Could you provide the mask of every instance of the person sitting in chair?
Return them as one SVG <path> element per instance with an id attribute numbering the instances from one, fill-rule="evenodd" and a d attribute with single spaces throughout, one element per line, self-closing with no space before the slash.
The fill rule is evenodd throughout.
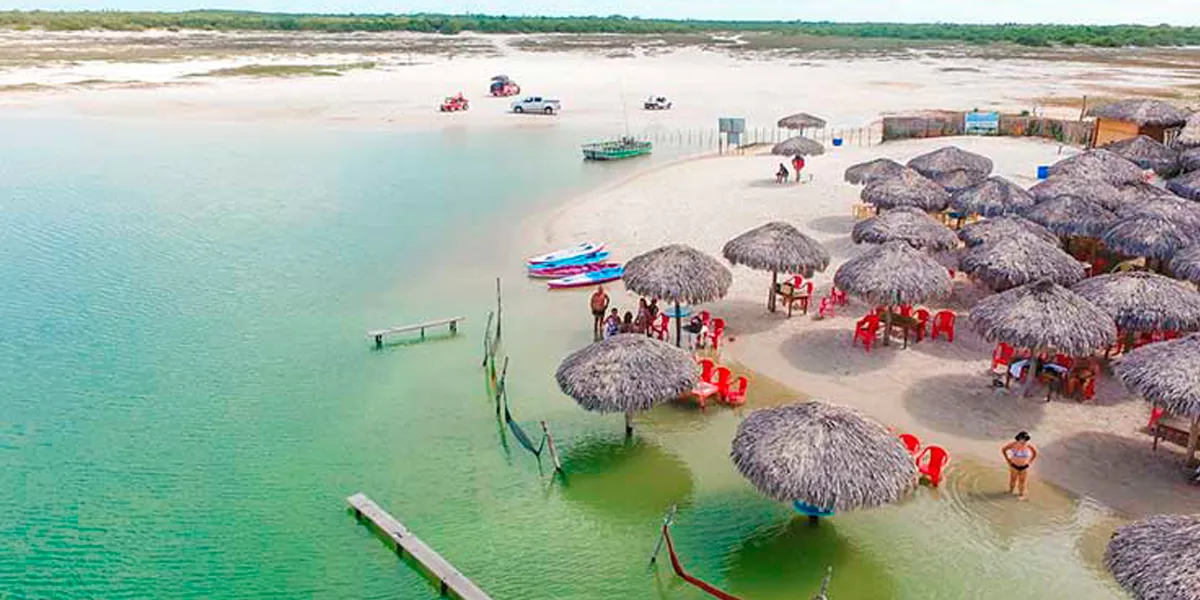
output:
<path id="1" fill-rule="evenodd" d="M 781 184 L 787 182 L 790 174 L 787 168 L 784 163 L 780 163 L 778 169 L 776 173 L 776 182 Z"/>

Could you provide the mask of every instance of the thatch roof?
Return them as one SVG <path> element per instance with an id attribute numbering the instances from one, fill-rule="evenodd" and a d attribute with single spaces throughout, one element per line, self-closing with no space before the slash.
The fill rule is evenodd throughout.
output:
<path id="1" fill-rule="evenodd" d="M 1111 316 L 1120 330 L 1141 332 L 1166 331 L 1194 331 L 1200 329 L 1200 293 L 1190 286 L 1176 280 L 1150 272 L 1132 271 L 1094 276 L 1074 285 L 1071 290 L 1088 300 Z"/>
<path id="2" fill-rule="evenodd" d="M 903 241 L 893 241 L 871 248 L 840 266 L 834 276 L 835 285 L 841 289 L 879 304 L 913 304 L 948 294 L 951 289 L 951 281 L 947 269 L 928 254 L 917 250 Z"/>
<path id="3" fill-rule="evenodd" d="M 1094 202 L 1075 196 L 1060 196 L 1051 200 L 1042 202 L 1025 211 L 1022 216 L 1043 226 L 1059 236 L 1075 236 L 1098 237 L 1117 219 L 1116 215 Z"/>
<path id="4" fill-rule="evenodd" d="M 960 170 L 971 171 L 984 175 L 990 174 L 993 168 L 992 160 L 984 156 L 970 152 L 954 146 L 947 146 L 931 152 L 920 155 L 909 161 L 906 165 L 927 177 L 932 177 Z"/>
<path id="5" fill-rule="evenodd" d="M 852 238 L 855 243 L 881 244 L 894 240 L 904 241 L 914 248 L 936 251 L 950 250 L 958 247 L 959 241 L 954 232 L 919 209 L 910 207 L 901 207 L 882 212 L 875 216 L 856 223 L 852 230 Z"/>
<path id="6" fill-rule="evenodd" d="M 694 304 L 709 302 L 725 296 L 732 281 L 732 272 L 717 260 L 691 247 L 679 244 L 662 247 L 635 257 L 626 263 L 623 278 L 626 288 L 640 295 L 665 301 Z"/>
<path id="7" fill-rule="evenodd" d="M 1118 212 L 1118 216 L 1122 218 L 1144 216 L 1152 216 L 1162 218 L 1177 223 L 1190 232 L 1200 232 L 1200 203 L 1185 200 L 1170 194 L 1169 197 L 1130 205 L 1125 209 Z"/>
<path id="8" fill-rule="evenodd" d="M 1031 194 L 1016 184 L 1004 178 L 994 176 L 953 194 L 950 205 L 953 209 L 962 213 L 976 214 L 989 217 L 1018 212 L 1032 207 L 1035 201 Z"/>
<path id="9" fill-rule="evenodd" d="M 1128 201 L 1119 188 L 1103 180 L 1092 179 L 1071 175 L 1060 175 L 1050 177 L 1029 188 L 1030 195 L 1039 203 L 1054 199 L 1063 196 L 1075 196 L 1090 200 L 1102 206 L 1108 210 L 1116 210 Z"/>
<path id="10" fill-rule="evenodd" d="M 967 246 L 976 246 L 980 244 L 1014 238 L 1028 239 L 1045 242 L 1056 246 L 1060 243 L 1058 236 L 1041 225 L 1017 215 L 1007 215 L 999 217 L 993 217 L 969 224 L 960 229 L 958 234 Z"/>
<path id="11" fill-rule="evenodd" d="M 818 142 L 804 136 L 795 136 L 774 145 L 770 152 L 775 155 L 792 156 L 798 155 L 805 156 L 812 156 L 824 154 L 824 147 Z"/>
<path id="12" fill-rule="evenodd" d="M 1105 564 L 1118 582 L 1137 600 L 1200 600 L 1200 515 L 1155 515 L 1118 528 L 1106 547 Z"/>
<path id="13" fill-rule="evenodd" d="M 1018 348 L 1055 350 L 1070 355 L 1079 356 L 1090 355 L 1098 349 L 1108 347 L 1116 340 L 1115 324 L 1108 315 L 1079 295 L 1050 281 L 1041 281 L 1022 286 L 984 298 L 972 308 L 969 319 L 973 329 L 990 342 L 1003 342 Z"/>
<path id="14" fill-rule="evenodd" d="M 1169 264 L 1170 271 L 1177 278 L 1196 283 L 1200 283 L 1200 244 L 1183 249 L 1176 253 Z"/>
<path id="15" fill-rule="evenodd" d="M 754 411 L 741 422 L 733 439 L 731 456 L 738 471 L 767 496 L 782 502 L 801 501 L 812 506 L 839 512 L 882 506 L 900 500 L 916 488 L 917 474 L 914 461 L 898 438 L 879 423 L 851 408 L 820 402 L 803 402 Z"/>
<path id="16" fill-rule="evenodd" d="M 1140 215 L 1119 220 L 1103 233 L 1101 239 L 1108 248 L 1125 256 L 1161 259 L 1168 259 L 1178 250 L 1192 243 L 1197 234 L 1189 228 L 1175 221 L 1152 215 Z"/>
<path id="17" fill-rule="evenodd" d="M 1200 170 L 1200 146 L 1183 151 L 1180 155 L 1180 163 L 1181 171 L 1185 173 Z"/>
<path id="18" fill-rule="evenodd" d="M 895 176 L 905 171 L 907 167 L 889 158 L 880 158 L 853 165 L 846 170 L 844 174 L 845 181 L 851 184 L 865 184 L 877 179 Z"/>
<path id="19" fill-rule="evenodd" d="M 1195 170 L 1174 178 L 1167 182 L 1167 189 L 1184 198 L 1195 201 L 1200 201 L 1200 170 Z"/>
<path id="20" fill-rule="evenodd" d="M 1142 204 L 1164 200 L 1181 200 L 1181 198 L 1168 190 L 1145 182 L 1122 185 L 1118 190 L 1124 202 L 1114 208 L 1109 208 L 1120 214 L 1131 209 L 1135 209 Z"/>
<path id="21" fill-rule="evenodd" d="M 1173 414 L 1190 418 L 1200 417 L 1200 340 L 1200 334 L 1192 334 L 1181 338 L 1145 345 L 1114 361 L 1113 372 L 1130 390 Z"/>
<path id="22" fill-rule="evenodd" d="M 1194 147 L 1200 147 L 1200 111 L 1191 114 L 1176 140 L 1179 145 L 1189 148 Z"/>
<path id="23" fill-rule="evenodd" d="M 1127 99 L 1109 104 L 1097 106 L 1088 111 L 1089 115 L 1096 117 L 1135 123 L 1141 126 L 1172 127 L 1183 125 L 1188 117 L 1188 113 L 1174 105 L 1160 100 L 1148 99 Z"/>
<path id="24" fill-rule="evenodd" d="M 997 241 L 972 247 L 960 259 L 960 270 L 982 281 L 994 290 L 1001 291 L 1040 280 L 1049 280 L 1064 286 L 1071 286 L 1086 277 L 1086 266 L 1056 246 L 1024 237 Z"/>
<path id="25" fill-rule="evenodd" d="M 1113 185 L 1121 185 L 1142 180 L 1142 169 L 1130 161 L 1108 150 L 1102 149 L 1095 149 L 1061 160 L 1049 168 L 1050 175 L 1071 175 L 1084 178 L 1105 181 Z"/>
<path id="26" fill-rule="evenodd" d="M 863 201 L 884 209 L 889 209 L 904 206 L 909 206 L 932 212 L 944 210 L 950 200 L 950 194 L 940 185 L 910 169 L 906 169 L 896 176 L 871 180 L 863 189 L 860 196 Z"/>
<path id="27" fill-rule="evenodd" d="M 818 242 L 787 223 L 771 222 L 748 231 L 734 238 L 725 244 L 722 251 L 723 256 L 735 265 L 743 265 L 759 270 L 799 274 L 809 277 L 816 271 L 825 271 L 831 260 L 829 252 Z"/>
<path id="28" fill-rule="evenodd" d="M 664 342 L 640 334 L 621 334 L 588 346 L 567 356 L 556 370 L 556 378 L 560 389 L 587 410 L 605 413 L 619 412 L 624 413 L 648 410 L 657 404 L 676 398 L 692 389 L 698 380 L 699 372 L 696 364 L 689 353 Z"/>
<path id="29" fill-rule="evenodd" d="M 1179 152 L 1143 134 L 1136 137 L 1107 144 L 1104 148 L 1134 163 L 1143 169 L 1150 169 L 1164 177 L 1171 177 L 1179 172 Z"/>
<path id="30" fill-rule="evenodd" d="M 971 187 L 980 183 L 987 179 L 987 175 L 975 171 L 959 170 L 936 174 L 931 179 L 940 185 L 952 194 Z"/>
<path id="31" fill-rule="evenodd" d="M 827 122 L 823 119 L 808 113 L 801 112 L 780 119 L 777 123 L 778 127 L 784 129 L 795 129 L 822 128 L 826 126 Z"/>

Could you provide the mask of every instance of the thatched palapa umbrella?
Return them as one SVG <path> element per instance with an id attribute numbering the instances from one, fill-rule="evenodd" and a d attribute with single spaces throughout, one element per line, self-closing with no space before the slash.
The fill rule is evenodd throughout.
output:
<path id="1" fill-rule="evenodd" d="M 1118 214 L 1135 209 L 1144 204 L 1166 200 L 1182 200 L 1180 197 L 1165 189 L 1145 182 L 1123 185 L 1119 190 L 1123 199 L 1122 203 L 1114 209 Z"/>
<path id="2" fill-rule="evenodd" d="M 987 179 L 987 175 L 976 171 L 960 170 L 956 170 L 945 173 L 940 173 L 932 176 L 932 180 L 952 194 L 966 189 L 976 185 Z"/>
<path id="3" fill-rule="evenodd" d="M 1200 231 L 1200 203 L 1185 200 L 1172 194 L 1137 204 L 1130 205 L 1117 212 L 1118 217 L 1125 218 L 1143 216 L 1154 216 L 1173 221 L 1192 231 Z"/>
<path id="4" fill-rule="evenodd" d="M 1200 112 L 1194 112 L 1188 119 L 1176 140 L 1178 144 L 1186 148 L 1200 147 Z"/>
<path id="5" fill-rule="evenodd" d="M 1051 166 L 1049 170 L 1050 175 L 1069 175 L 1089 179 L 1107 182 L 1112 185 L 1120 185 L 1142 181 L 1142 169 L 1130 161 L 1110 151 L 1103 149 L 1094 149 L 1062 160 Z"/>
<path id="6" fill-rule="evenodd" d="M 732 273 L 717 260 L 689 246 L 675 244 L 662 247 L 635 257 L 626 263 L 623 278 L 626 288 L 640 295 L 674 303 L 677 316 L 680 303 L 699 304 L 723 298 L 732 282 Z M 681 345 L 680 337 L 681 319 L 676 319 L 676 346 Z"/>
<path id="7" fill-rule="evenodd" d="M 896 176 L 871 180 L 860 194 L 861 199 L 882 209 L 889 209 L 904 206 L 910 206 L 930 212 L 938 212 L 944 210 L 950 200 L 950 194 L 941 186 L 910 169 L 906 169 Z"/>
<path id="8" fill-rule="evenodd" d="M 970 171 L 986 176 L 991 173 L 993 166 L 991 159 L 981 155 L 964 150 L 954 146 L 947 146 L 931 152 L 920 155 L 909 161 L 907 165 L 927 177 L 934 177 L 956 171 Z"/>
<path id="9" fill-rule="evenodd" d="M 1169 265 L 1170 272 L 1176 277 L 1200 285 L 1200 244 L 1183 249 L 1174 256 Z"/>
<path id="10" fill-rule="evenodd" d="M 1161 261 L 1168 259 L 1178 250 L 1192 243 L 1197 234 L 1177 222 L 1156 215 L 1140 215 L 1119 220 L 1103 233 L 1101 239 L 1108 248 L 1125 256 L 1138 257 Z"/>
<path id="11" fill-rule="evenodd" d="M 951 290 L 952 284 L 947 268 L 929 255 L 913 248 L 904 241 L 891 241 L 870 249 L 840 266 L 835 274 L 834 283 L 838 288 L 888 307 L 887 315 L 888 334 L 884 338 L 884 344 L 889 343 L 893 306 L 912 304 L 948 294 Z"/>
<path id="12" fill-rule="evenodd" d="M 1189 462 L 1193 460 L 1200 441 L 1200 334 L 1193 334 L 1182 338 L 1145 345 L 1114 361 L 1113 368 L 1114 372 L 1127 388 L 1174 415 L 1188 418 L 1192 423 L 1188 446 L 1187 458 Z"/>
<path id="13" fill-rule="evenodd" d="M 880 244 L 895 240 L 902 241 L 919 250 L 946 251 L 958 247 L 959 241 L 955 233 L 941 223 L 935 220 L 922 210 L 910 207 L 899 207 L 879 214 L 855 224 L 852 230 L 852 238 L 855 243 L 865 243 Z"/>
<path id="14" fill-rule="evenodd" d="M 733 439 L 731 456 L 738 471 L 767 496 L 779 501 L 801 503 L 817 511 L 827 513 L 872 508 L 899 501 L 915 488 L 917 477 L 915 463 L 899 439 L 882 425 L 851 408 L 814 401 L 756 410 L 741 422 Z"/>
<path id="15" fill-rule="evenodd" d="M 1143 169 L 1149 169 L 1164 177 L 1171 177 L 1179 172 L 1179 153 L 1156 140 L 1144 135 L 1140 135 L 1136 137 L 1107 144 L 1104 148 L 1134 163 Z"/>
<path id="16" fill-rule="evenodd" d="M 801 112 L 779 119 L 777 126 L 782 129 L 797 130 L 801 130 L 811 128 L 822 128 L 826 126 L 826 121 L 818 117 L 807 113 Z"/>
<path id="17" fill-rule="evenodd" d="M 1200 201 L 1200 170 L 1195 170 L 1170 180 L 1166 185 L 1167 189 L 1180 196 L 1186 199 L 1196 201 Z"/>
<path id="18" fill-rule="evenodd" d="M 908 168 L 890 158 L 879 158 L 874 160 L 853 165 L 846 170 L 844 176 L 845 181 L 851 184 L 865 184 L 877 179 L 892 177 L 902 173 Z"/>
<path id="19" fill-rule="evenodd" d="M 800 155 L 803 156 L 812 156 L 824 154 L 824 147 L 818 142 L 804 136 L 795 136 L 776 144 L 772 148 L 771 153 L 775 155 L 792 156 Z"/>
<path id="20" fill-rule="evenodd" d="M 1002 291 L 1040 280 L 1049 280 L 1061 285 L 1070 286 L 1086 277 L 1086 265 L 1054 245 L 1025 238 L 1013 238 L 975 246 L 969 249 L 960 260 L 960 268 L 963 272 L 981 280 L 994 290 Z"/>
<path id="21" fill-rule="evenodd" d="M 989 217 L 1021 212 L 1032 207 L 1036 203 L 1031 194 L 1016 184 L 1004 178 L 994 176 L 953 194 L 949 206 L 960 213 L 979 215 Z"/>
<path id="22" fill-rule="evenodd" d="M 590 345 L 567 356 L 556 370 L 556 379 L 561 390 L 588 411 L 606 413 L 625 413 L 627 435 L 632 433 L 632 414 L 678 397 L 694 388 L 699 376 L 698 367 L 689 353 L 647 336 L 635 334 L 622 334 Z"/>
<path id="23" fill-rule="evenodd" d="M 1127 332 L 1194 331 L 1200 329 L 1200 292 L 1176 280 L 1149 272 L 1133 271 L 1100 275 L 1084 280 L 1071 287 L 1072 291 L 1078 294 L 1109 315 L 1114 321 L 1119 329 Z"/>
<path id="24" fill-rule="evenodd" d="M 1044 201 L 1025 211 L 1022 216 L 1044 227 L 1057 235 L 1066 236 L 1099 237 L 1117 219 L 1116 215 L 1094 202 L 1075 196 L 1060 196 L 1050 200 Z"/>
<path id="25" fill-rule="evenodd" d="M 1017 238 L 1044 242 L 1056 246 L 1060 243 L 1058 236 L 1041 225 L 1017 215 L 1006 215 L 985 219 L 965 226 L 957 233 L 967 246 L 974 246 L 995 241 Z"/>
<path id="26" fill-rule="evenodd" d="M 1176 127 L 1184 124 L 1188 118 L 1188 113 L 1172 104 L 1160 100 L 1135 98 L 1123 100 L 1094 107 L 1087 113 L 1095 117 L 1135 123 L 1140 126 L 1169 127 Z"/>
<path id="27" fill-rule="evenodd" d="M 771 222 L 741 234 L 724 244 L 722 255 L 734 265 L 744 265 L 756 270 L 771 271 L 772 280 L 768 298 L 768 309 L 773 312 L 775 308 L 775 290 L 778 283 L 778 273 L 793 273 L 811 277 L 815 271 L 825 271 L 831 260 L 829 252 L 818 242 L 787 223 Z"/>
<path id="28" fill-rule="evenodd" d="M 1127 198 L 1123 196 L 1119 188 L 1103 180 L 1085 178 L 1073 175 L 1058 175 L 1049 178 L 1031 187 L 1029 192 L 1036 202 L 1040 203 L 1055 199 L 1061 196 L 1074 196 L 1087 199 L 1100 205 L 1110 211 L 1115 210 L 1127 203 Z"/>
<path id="29" fill-rule="evenodd" d="M 1155 515 L 1119 528 L 1106 547 L 1105 564 L 1116 580 L 1137 600 L 1200 600 L 1200 534 L 1200 515 Z"/>
<path id="30" fill-rule="evenodd" d="M 1200 170 L 1200 146 L 1186 150 L 1180 154 L 1180 163 L 1181 171 L 1184 173 Z"/>

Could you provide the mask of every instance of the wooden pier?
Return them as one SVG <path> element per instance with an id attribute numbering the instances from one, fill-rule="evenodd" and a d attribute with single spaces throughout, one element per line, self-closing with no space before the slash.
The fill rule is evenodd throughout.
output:
<path id="1" fill-rule="evenodd" d="M 400 326 L 376 330 L 367 332 L 367 337 L 374 340 L 375 346 L 378 348 L 382 347 L 384 336 L 415 331 L 419 331 L 421 340 L 425 340 L 425 331 L 428 329 L 448 325 L 451 335 L 457 334 L 458 323 L 466 320 L 466 317 L 453 317 L 411 325 Z"/>
<path id="2" fill-rule="evenodd" d="M 345 499 L 354 511 L 357 518 L 368 520 L 382 533 L 395 543 L 398 553 L 406 553 L 431 573 L 437 579 L 442 596 L 451 591 L 455 596 L 464 600 L 491 600 L 488 595 L 463 575 L 447 561 L 408 530 L 405 526 L 362 493 L 357 493 Z"/>

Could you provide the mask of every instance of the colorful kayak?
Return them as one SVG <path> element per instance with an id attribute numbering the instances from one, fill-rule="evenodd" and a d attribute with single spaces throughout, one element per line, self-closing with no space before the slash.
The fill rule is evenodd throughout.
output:
<path id="1" fill-rule="evenodd" d="M 532 270 L 591 264 L 602 262 L 610 256 L 609 251 L 601 251 L 594 253 L 576 257 L 563 259 L 558 261 L 532 264 L 528 265 L 528 269 Z"/>
<path id="2" fill-rule="evenodd" d="M 533 278 L 554 279 L 600 271 L 612 268 L 621 267 L 620 263 L 608 262 L 595 263 L 544 268 L 532 268 L 528 271 L 528 275 Z"/>
<path id="3" fill-rule="evenodd" d="M 528 265 L 538 265 L 548 263 L 554 263 L 600 252 L 604 247 L 605 243 L 585 242 L 569 248 L 560 250 L 546 254 L 529 258 L 527 260 Z"/>
<path id="4" fill-rule="evenodd" d="M 620 279 L 623 275 L 624 267 L 613 268 L 552 280 L 548 282 L 548 286 L 552 289 L 560 289 L 589 286 Z"/>

